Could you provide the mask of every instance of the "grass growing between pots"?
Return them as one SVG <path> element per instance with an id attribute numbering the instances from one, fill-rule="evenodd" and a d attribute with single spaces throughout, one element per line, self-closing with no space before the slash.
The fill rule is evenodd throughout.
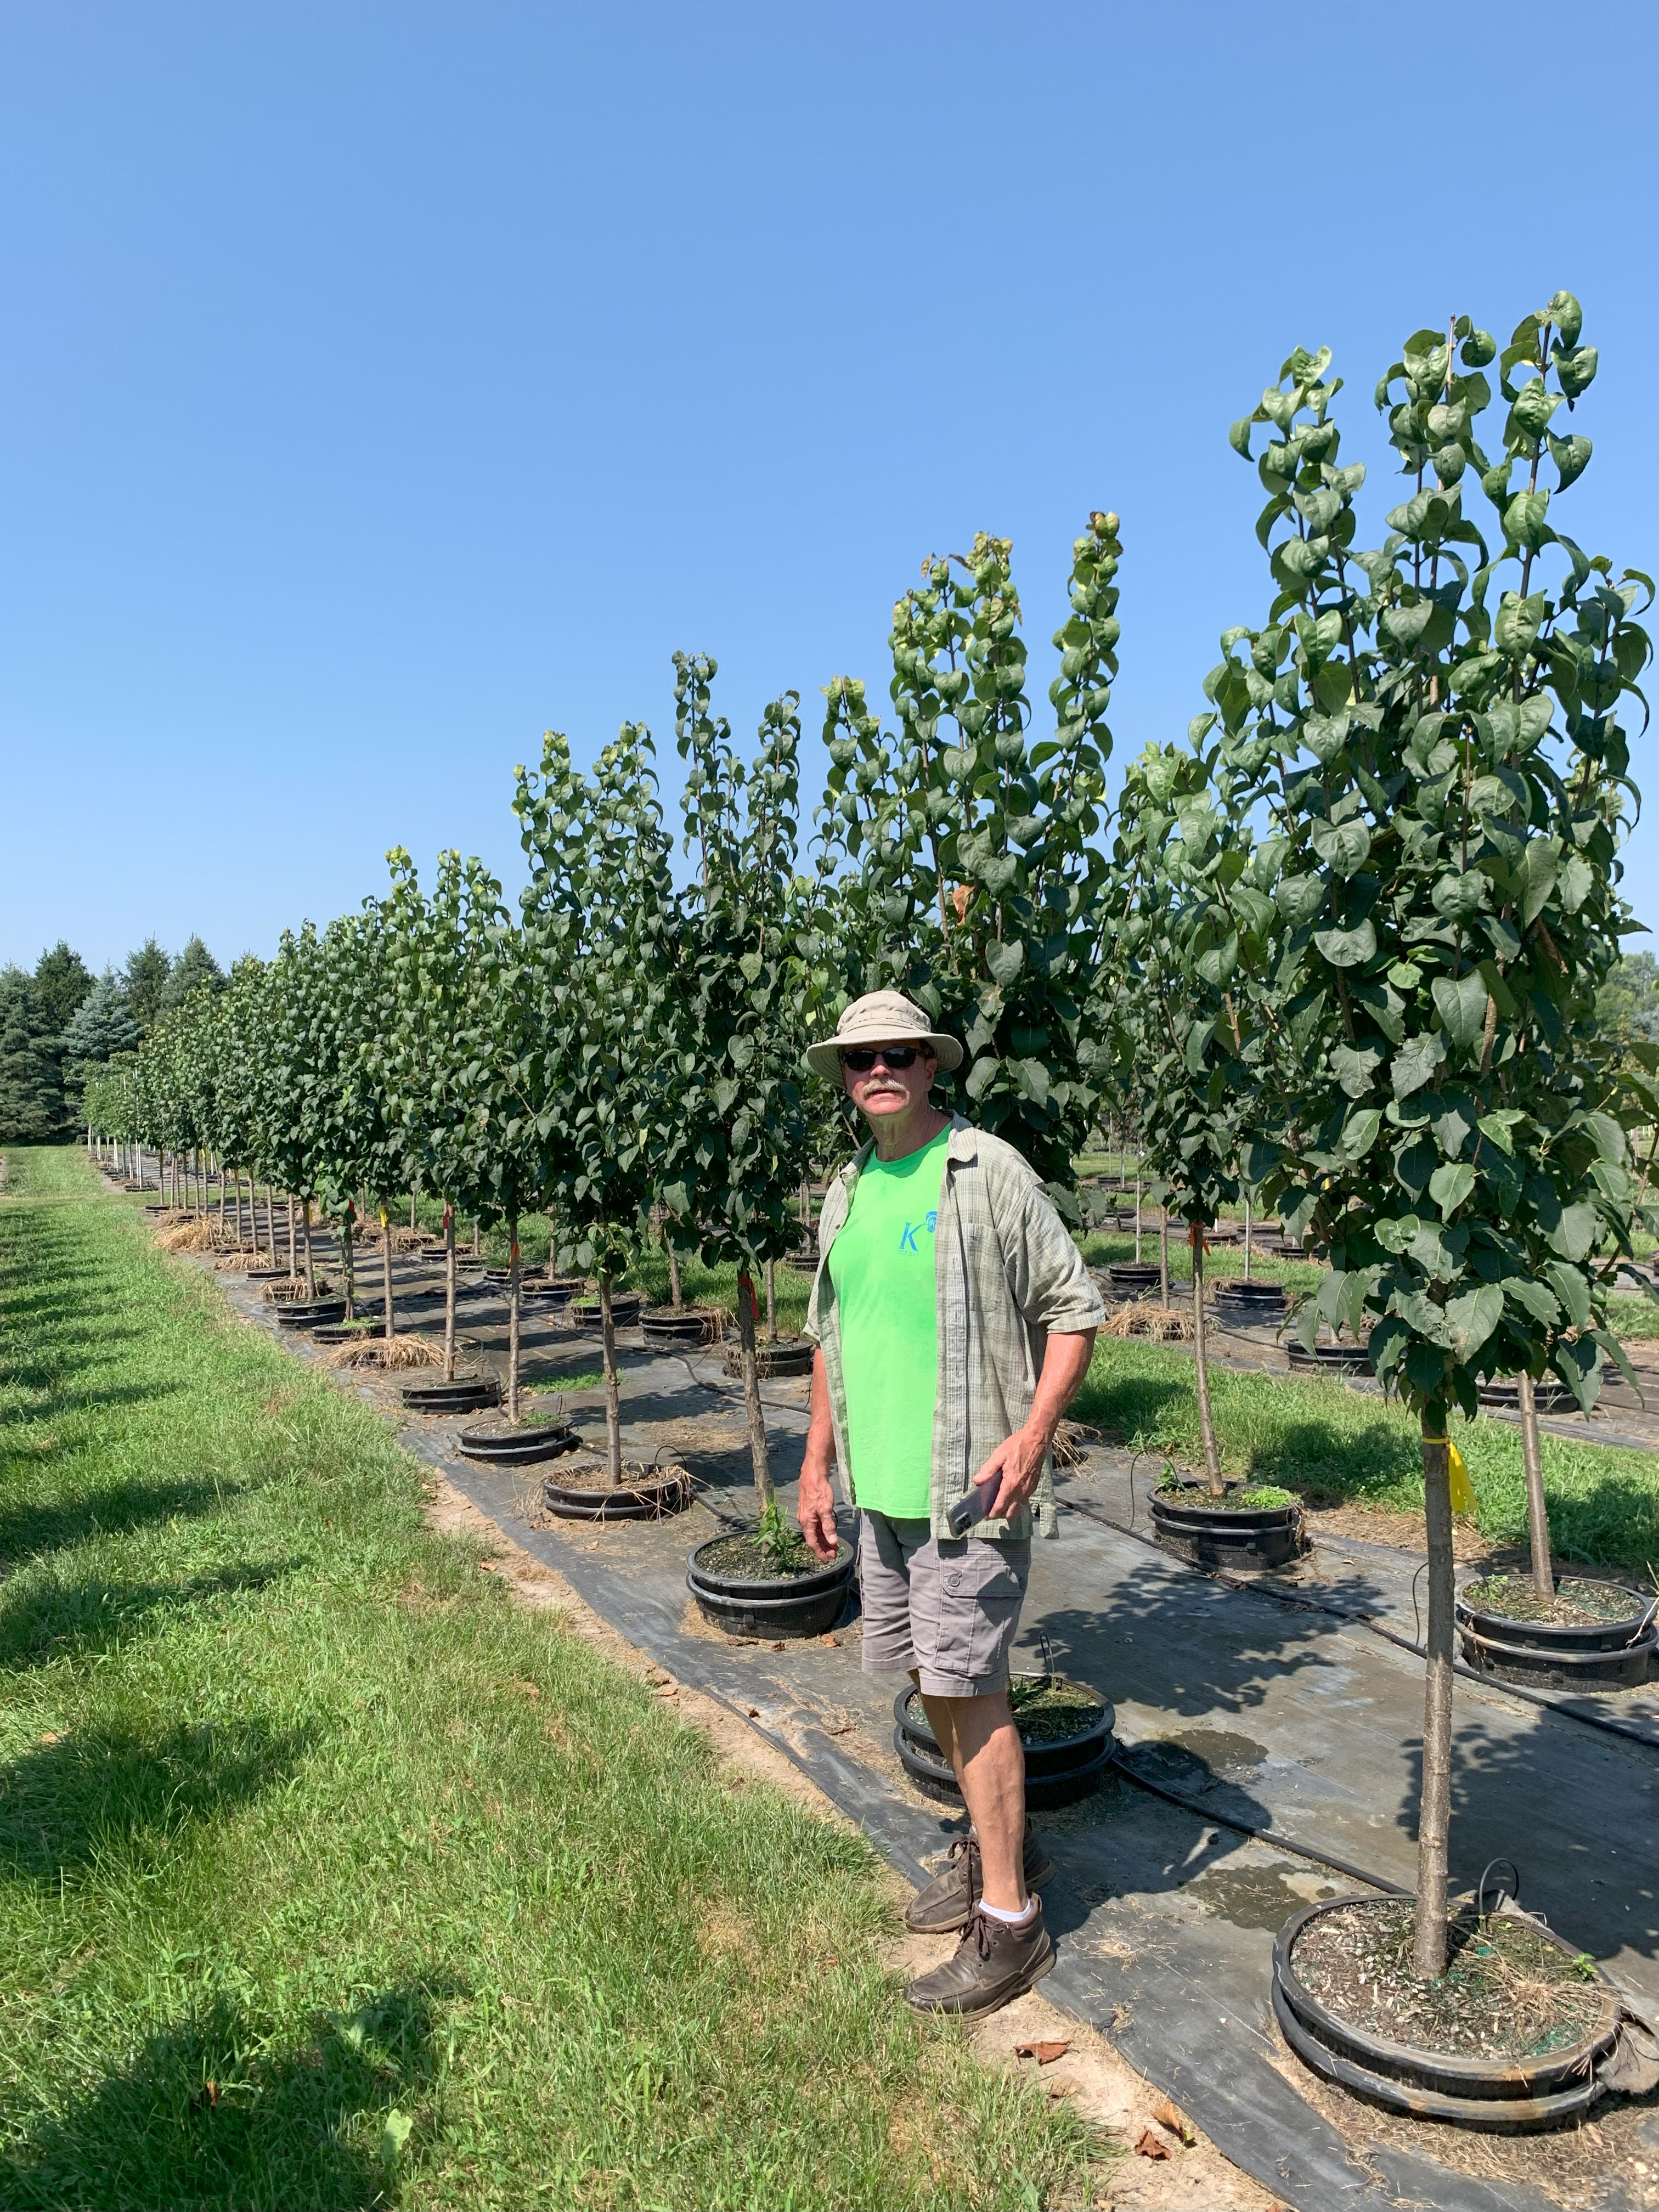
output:
<path id="1" fill-rule="evenodd" d="M 1223 1469 L 1257 1485 L 1279 1486 L 1317 1504 L 1348 1503 L 1395 1511 L 1421 1513 L 1423 1499 L 1420 1435 L 1415 1419 L 1379 1396 L 1322 1379 L 1240 1374 L 1212 1366 L 1210 1382 Z M 1564 1558 L 1641 1571 L 1659 1564 L 1659 1455 L 1573 1442 L 1547 1435 L 1541 1439 L 1544 1480 L 1555 1549 Z M 1191 1357 L 1153 1345 L 1101 1336 L 1071 1413 L 1115 1442 L 1195 1464 L 1200 1448 Z M 1468 1466 L 1482 1533 L 1496 1545 L 1524 1541 L 1527 1520 L 1519 1428 L 1483 1418 L 1472 1423 L 1454 1418 L 1452 1433 Z"/>
<path id="2" fill-rule="evenodd" d="M 474 1553 L 423 1528 L 421 1473 L 367 1408 L 229 1316 L 209 1280 L 155 1254 L 131 1207 L 97 1191 L 87 1164 L 69 1150 L 10 1153 L 0 1217 L 0 2202 L 47 2205 L 916 2205 L 1088 2201 L 1085 2134 L 1027 2085 L 981 2071 L 957 2036 L 921 2029 L 903 2013 L 877 1954 L 888 1919 L 868 1850 L 763 1787 L 719 1775 L 703 1742 L 551 1620 L 516 1611 Z"/>

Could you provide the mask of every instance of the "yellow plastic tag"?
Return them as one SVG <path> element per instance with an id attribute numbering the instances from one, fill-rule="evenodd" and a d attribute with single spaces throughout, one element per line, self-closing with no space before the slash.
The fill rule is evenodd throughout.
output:
<path id="1" fill-rule="evenodd" d="M 1448 1446 L 1449 1488 L 1451 1510 L 1455 1513 L 1474 1515 L 1478 1510 L 1477 1501 L 1464 1460 L 1455 1443 L 1446 1437 L 1425 1437 L 1425 1442 L 1445 1443 Z"/>

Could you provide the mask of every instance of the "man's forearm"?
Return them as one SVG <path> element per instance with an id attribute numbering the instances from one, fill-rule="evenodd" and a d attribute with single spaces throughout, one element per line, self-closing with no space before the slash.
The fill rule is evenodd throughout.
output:
<path id="1" fill-rule="evenodd" d="M 1052 1334 L 1047 1340 L 1043 1364 L 1025 1426 L 1042 1436 L 1047 1447 L 1065 1410 L 1088 1372 L 1096 1333 L 1092 1328 L 1081 1333 Z"/>
<path id="2" fill-rule="evenodd" d="M 811 1388 L 809 1428 L 804 1455 L 804 1470 L 827 1479 L 834 1456 L 834 1431 L 823 1352 L 815 1351 Z"/>

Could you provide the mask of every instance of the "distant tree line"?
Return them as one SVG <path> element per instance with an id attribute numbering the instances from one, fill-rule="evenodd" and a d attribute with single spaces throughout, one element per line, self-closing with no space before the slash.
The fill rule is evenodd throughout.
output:
<path id="1" fill-rule="evenodd" d="M 64 939 L 42 953 L 32 971 L 14 963 L 0 969 L 0 1143 L 44 1144 L 70 1141 L 79 1126 L 82 1096 L 88 1070 L 136 1051 L 158 1018 L 201 987 L 216 992 L 224 987 L 224 974 L 199 936 L 192 936 L 178 957 L 170 956 L 152 936 L 130 955 L 119 971 L 111 967 L 97 978 Z"/>

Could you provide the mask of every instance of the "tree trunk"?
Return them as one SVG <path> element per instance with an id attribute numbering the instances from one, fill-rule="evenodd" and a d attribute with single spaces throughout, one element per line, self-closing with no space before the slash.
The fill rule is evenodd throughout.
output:
<path id="1" fill-rule="evenodd" d="M 1555 1587 L 1547 1507 L 1544 1496 L 1535 1396 L 1532 1377 L 1523 1371 L 1517 1379 L 1532 1570 L 1534 1590 L 1540 1601 L 1547 1601 L 1554 1597 Z"/>
<path id="2" fill-rule="evenodd" d="M 1454 1571 L 1449 1448 L 1444 1404 L 1431 1402 L 1421 1417 L 1428 1555 L 1426 1662 L 1413 1950 L 1413 1966 L 1420 1978 L 1437 1978 L 1445 1972 L 1447 1959 L 1447 1881 L 1454 1634 Z"/>
<path id="3" fill-rule="evenodd" d="M 742 1268 L 738 1279 L 738 1307 L 742 1374 L 750 1437 L 753 1476 L 762 1513 L 774 1502 L 775 1493 L 770 1473 L 764 1418 L 759 1391 L 756 1343 L 757 1302 L 752 1279 L 746 1268 Z"/>
<path id="4" fill-rule="evenodd" d="M 1167 1310 L 1170 1305 L 1169 1239 L 1169 1208 L 1166 1204 L 1160 1206 L 1159 1243 L 1160 1297 L 1162 1305 Z"/>
<path id="5" fill-rule="evenodd" d="M 228 1171 L 222 1164 L 220 1170 L 219 1222 L 222 1238 L 224 1231 L 227 1214 L 227 1202 Z"/>
<path id="6" fill-rule="evenodd" d="M 1221 1496 L 1224 1490 L 1213 1424 L 1210 1396 L 1204 1300 L 1203 1224 L 1192 1225 L 1191 1237 L 1196 1389 L 1206 1488 L 1212 1496 Z"/>
<path id="7" fill-rule="evenodd" d="M 295 1207 L 293 1196 L 290 1192 L 286 1200 L 289 1272 L 290 1280 L 295 1276 L 296 1267 Z"/>
<path id="8" fill-rule="evenodd" d="M 668 1224 L 664 1222 L 664 1237 L 670 1284 L 672 1310 L 678 1312 L 684 1309 L 684 1297 L 678 1259 Z"/>
<path id="9" fill-rule="evenodd" d="M 611 1277 L 608 1270 L 602 1270 L 599 1276 L 599 1296 L 601 1313 L 602 1358 L 605 1394 L 606 1447 L 606 1478 L 608 1486 L 614 1490 L 621 1485 L 620 1411 L 619 1383 L 616 1364 Z"/>
<path id="10" fill-rule="evenodd" d="M 775 1261 L 769 1258 L 764 1263 L 764 1285 L 765 1288 L 767 1340 L 770 1345 L 777 1342 L 775 1281 Z"/>
<path id="11" fill-rule="evenodd" d="M 1136 1182 L 1134 1248 L 1134 1260 L 1137 1265 L 1142 1262 L 1142 1194 L 1143 1184 L 1141 1176 L 1138 1173 Z"/>
<path id="12" fill-rule="evenodd" d="M 307 1299 L 314 1302 L 316 1295 L 314 1264 L 311 1229 L 311 1201 L 308 1195 L 303 1201 L 303 1237 L 307 1292 Z"/>
<path id="13" fill-rule="evenodd" d="M 1247 1197 L 1245 1203 L 1243 1241 L 1243 1275 L 1246 1281 L 1251 1279 L 1252 1231 L 1252 1207 L 1250 1200 Z"/>
<path id="14" fill-rule="evenodd" d="M 349 1322 L 355 1319 L 355 1215 L 351 1202 L 348 1200 L 341 1219 L 340 1232 L 342 1258 L 344 1277 L 345 1319 Z"/>
<path id="15" fill-rule="evenodd" d="M 445 1320 L 443 1379 L 449 1382 L 454 1380 L 457 1271 L 454 1213 L 453 1206 L 446 1203 L 443 1212 L 443 1228 L 445 1248 Z"/>
<path id="16" fill-rule="evenodd" d="M 380 1211 L 382 1267 L 384 1300 L 384 1335 L 389 1342 L 395 1335 L 395 1322 L 392 1277 L 392 1239 L 388 1211 L 384 1207 Z"/>
<path id="17" fill-rule="evenodd" d="M 411 1192 L 410 1200 L 410 1229 L 412 1234 L 418 1230 L 417 1193 Z"/>
<path id="18" fill-rule="evenodd" d="M 277 1260 L 274 1210 L 274 1196 L 271 1185 L 268 1182 L 266 1185 L 266 1211 L 267 1243 L 271 1264 L 274 1267 Z"/>
<path id="19" fill-rule="evenodd" d="M 472 1225 L 471 1249 L 472 1256 L 477 1257 L 481 1256 L 482 1250 L 480 1219 L 475 1215 Z"/>
<path id="20" fill-rule="evenodd" d="M 509 1219 L 510 1246 L 508 1275 L 508 1420 L 515 1426 L 519 1420 L 520 1332 L 520 1282 L 518 1218 L 515 1212 Z"/>

